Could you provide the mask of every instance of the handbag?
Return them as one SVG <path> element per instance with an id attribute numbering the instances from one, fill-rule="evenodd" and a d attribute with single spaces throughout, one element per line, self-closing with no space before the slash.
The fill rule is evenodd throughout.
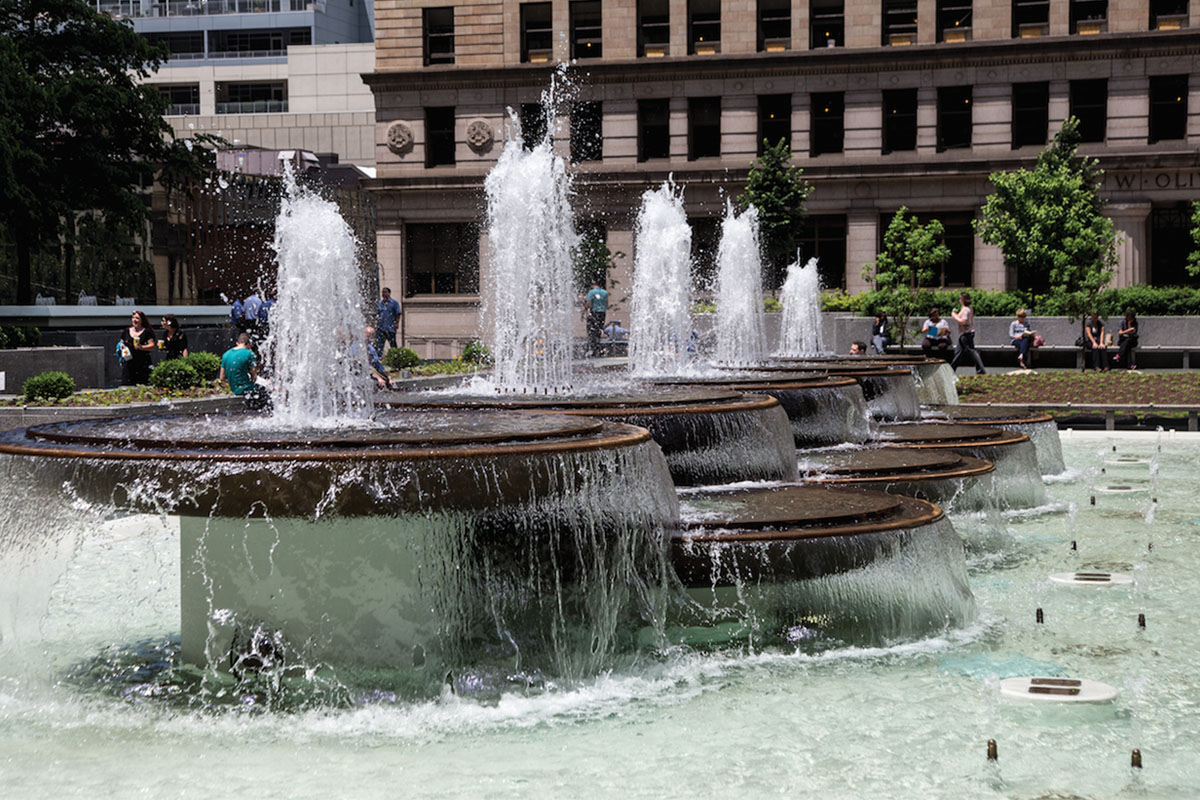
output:
<path id="1" fill-rule="evenodd" d="M 1085 348 L 1089 345 L 1087 339 L 1083 336 L 1079 336 L 1075 341 L 1075 346 L 1081 348 Z"/>
<path id="2" fill-rule="evenodd" d="M 1031 343 L 1031 347 L 1035 348 L 1039 348 L 1045 344 L 1045 340 L 1040 334 L 1036 334 L 1033 338 Z"/>
<path id="3" fill-rule="evenodd" d="M 132 360 L 132 352 L 124 340 L 118 340 L 116 345 L 115 354 L 118 360 L 123 363 L 128 362 Z"/>

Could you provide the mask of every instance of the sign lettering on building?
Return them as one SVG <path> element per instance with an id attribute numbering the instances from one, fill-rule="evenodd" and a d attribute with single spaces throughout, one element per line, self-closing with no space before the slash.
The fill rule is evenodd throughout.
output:
<path id="1" fill-rule="evenodd" d="M 1110 195 L 1131 192 L 1185 192 L 1190 194 L 1200 189 L 1200 168 L 1186 168 L 1173 170 L 1113 171 L 1105 173 L 1102 189 L 1103 192 Z"/>

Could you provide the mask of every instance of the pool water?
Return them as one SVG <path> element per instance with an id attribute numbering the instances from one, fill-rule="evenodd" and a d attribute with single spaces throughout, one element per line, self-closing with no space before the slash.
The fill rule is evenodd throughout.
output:
<path id="1" fill-rule="evenodd" d="M 171 654 L 178 628 L 178 527 L 170 518 L 123 518 L 83 532 L 64 530 L 59 540 L 0 548 L 0 652 L 0 797 L 357 797 L 709 797 L 812 796 L 858 798 L 1185 798 L 1200 795 L 1200 630 L 1192 610 L 1200 589 L 1200 506 L 1195 495 L 1199 437 L 1155 435 L 1063 434 L 1067 472 L 1047 479 L 1048 505 L 1003 515 L 1004 535 L 969 551 L 969 578 L 981 613 L 968 627 L 870 649 L 828 643 L 759 651 L 674 649 L 569 688 L 534 680 L 527 691 L 459 693 L 413 704 L 365 687 L 319 686 L 306 701 L 273 710 L 262 694 L 216 696 L 223 687 L 208 685 L 206 702 L 188 701 L 186 688 L 144 680 Z M 1120 691 L 1114 704 L 1088 707 L 1036 706 L 1000 700 L 999 679 L 1027 675 L 1082 677 L 1109 683 Z M 1132 586 L 1059 586 L 1048 575 L 1087 569 L 1130 573 Z M 123 671 L 111 655 L 114 642 L 137 652 Z M 1101 468 L 1116 456 L 1143 457 L 1150 463 Z M 1096 489 L 1115 484 L 1145 488 L 1145 492 L 1105 494 Z M 70 513 L 27 507 L 14 518 Z M 999 761 L 986 760 L 987 740 L 996 739 Z M 1144 769 L 1130 769 L 1133 748 L 1143 753 Z"/>

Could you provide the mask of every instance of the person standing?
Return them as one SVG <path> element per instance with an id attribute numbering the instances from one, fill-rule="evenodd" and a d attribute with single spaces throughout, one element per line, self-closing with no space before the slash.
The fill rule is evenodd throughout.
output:
<path id="1" fill-rule="evenodd" d="M 131 316 L 131 324 L 122 333 L 121 341 L 129 357 L 122 359 L 122 384 L 130 386 L 148 383 L 151 367 L 151 353 L 157 346 L 154 332 L 145 313 L 141 311 L 134 311 Z"/>
<path id="2" fill-rule="evenodd" d="M 189 355 L 187 336 L 181 330 L 176 316 L 168 314 L 161 317 L 161 325 L 164 332 L 163 338 L 159 342 L 159 346 L 164 350 L 164 360 L 170 360 L 184 358 Z"/>
<path id="3" fill-rule="evenodd" d="M 381 290 L 381 298 L 377 304 L 376 324 L 374 338 L 374 346 L 378 355 L 383 356 L 385 341 L 392 347 L 397 347 L 397 325 L 401 312 L 400 304 L 392 297 L 390 288 L 384 286 Z"/>
<path id="4" fill-rule="evenodd" d="M 259 322 L 259 313 L 263 304 L 262 299 L 256 290 L 253 290 L 243 301 L 243 317 L 245 325 L 244 332 L 249 333 L 255 341 L 260 341 Z"/>
<path id="5" fill-rule="evenodd" d="M 974 315 L 969 294 L 963 291 L 960 295 L 960 309 L 951 314 L 958 326 L 959 334 L 956 352 L 950 363 L 951 370 L 957 369 L 960 361 L 970 360 L 974 363 L 977 375 L 986 373 L 981 357 L 974 345 L 975 331 L 973 324 Z"/>
<path id="6" fill-rule="evenodd" d="M 601 281 L 595 280 L 583 303 L 583 309 L 586 315 L 588 340 L 590 353 L 593 357 L 599 354 L 599 343 L 606 316 L 609 293 L 604 289 Z"/>

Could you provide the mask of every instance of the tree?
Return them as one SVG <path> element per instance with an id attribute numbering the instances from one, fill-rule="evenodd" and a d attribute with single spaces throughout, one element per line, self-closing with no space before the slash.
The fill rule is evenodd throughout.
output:
<path id="1" fill-rule="evenodd" d="M 894 215 L 885 233 L 883 247 L 873 263 L 864 265 L 863 276 L 865 280 L 874 282 L 880 296 L 878 307 L 885 311 L 893 321 L 893 336 L 898 336 L 901 346 L 907 342 L 909 320 L 920 312 L 917 306 L 918 290 L 934 281 L 936 269 L 949 260 L 951 252 L 944 242 L 944 226 L 934 218 L 924 225 L 920 224 L 915 215 L 908 215 L 906 207 L 902 206 Z"/>
<path id="2" fill-rule="evenodd" d="M 781 138 L 775 145 L 767 144 L 762 155 L 754 161 L 749 171 L 746 188 L 737 198 L 738 210 L 742 211 L 752 205 L 758 209 L 760 229 L 773 287 L 778 287 L 788 264 L 794 260 L 803 222 L 806 201 L 813 188 L 803 177 L 803 170 L 789 164 L 792 155 L 786 140 Z"/>
<path id="3" fill-rule="evenodd" d="M 1195 246 L 1192 252 L 1189 254 L 1186 266 L 1190 275 L 1195 276 L 1200 275 L 1200 201 L 1196 201 L 1192 203 L 1191 229 L 1191 233 Z"/>
<path id="4" fill-rule="evenodd" d="M 55 242 L 75 210 L 89 210 L 137 231 L 143 227 L 147 209 L 139 188 L 150 184 L 170 145 L 171 130 L 162 118 L 167 101 L 155 87 L 138 82 L 160 65 L 165 52 L 136 34 L 129 23 L 115 20 L 79 0 L 0 0 L 0 109 L 0 223 L 14 242 L 17 260 L 17 303 L 31 303 L 31 256 L 47 242 Z"/>
<path id="5" fill-rule="evenodd" d="M 1070 116 L 1052 142 L 1038 157 L 1033 169 L 994 173 L 988 176 L 996 190 L 986 201 L 975 229 L 984 242 L 1000 246 L 1007 265 L 1016 270 L 1019 287 L 1051 292 L 1061 298 L 1071 317 L 1081 317 L 1094 308 L 1099 292 L 1110 282 L 1117 260 L 1115 234 L 1112 221 L 1103 216 L 1099 187 L 1103 173 L 1096 160 L 1077 156 L 1078 121 Z"/>

